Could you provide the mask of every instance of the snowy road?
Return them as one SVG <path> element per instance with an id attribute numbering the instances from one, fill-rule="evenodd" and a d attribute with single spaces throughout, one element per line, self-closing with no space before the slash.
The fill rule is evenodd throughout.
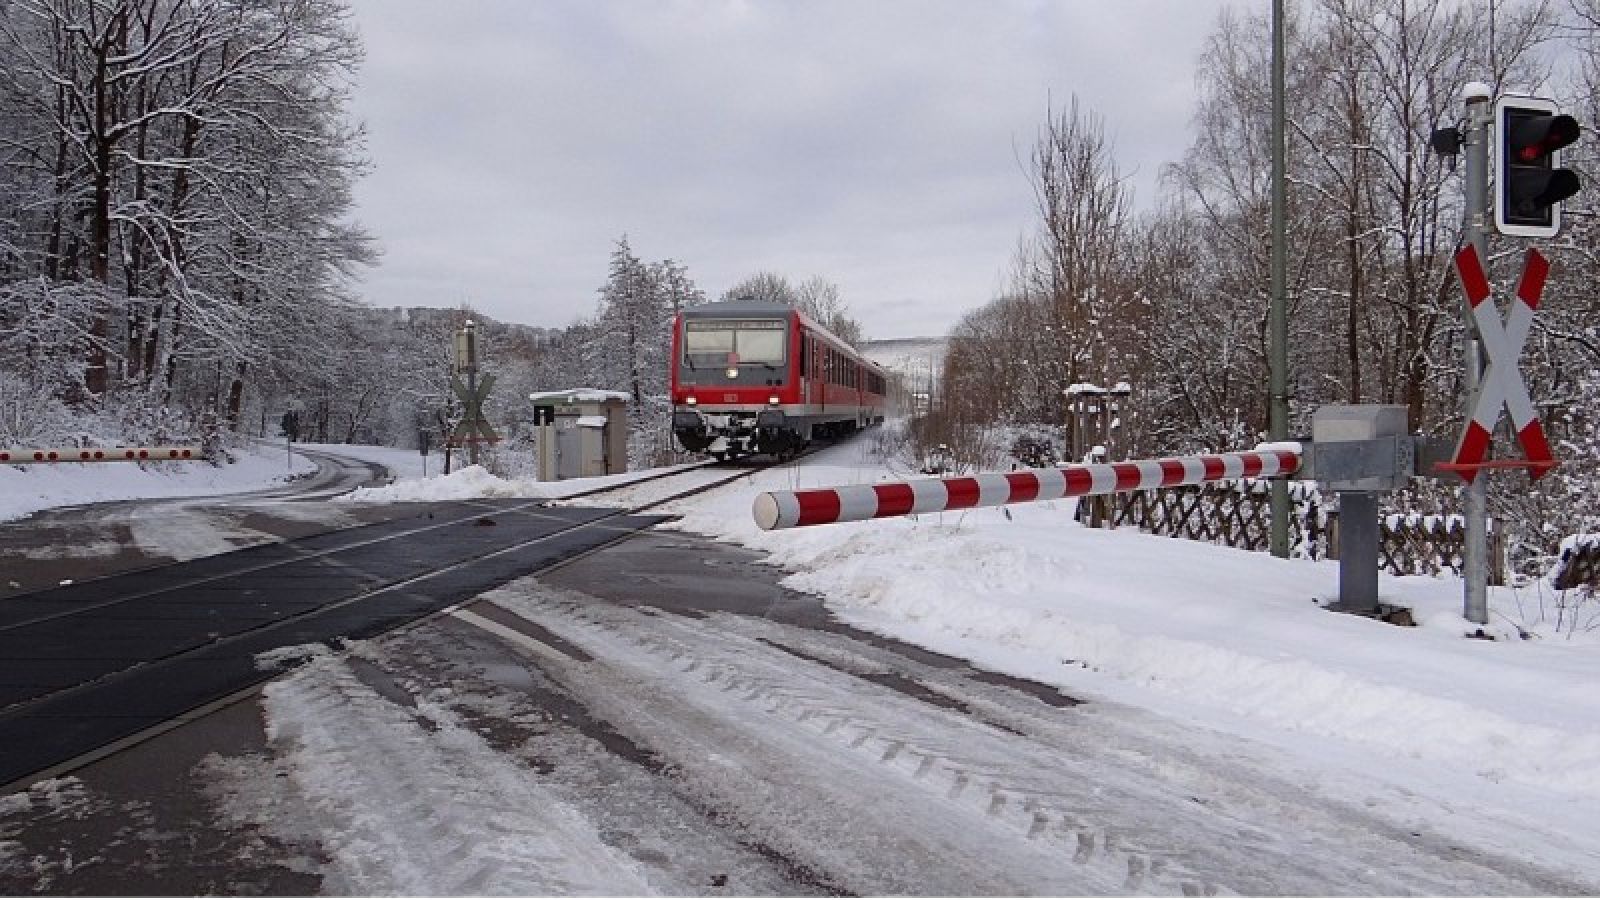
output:
<path id="1" fill-rule="evenodd" d="M 804 482 L 804 472 L 787 466 L 676 508 L 688 529 L 637 536 L 538 576 L 512 582 L 448 613 L 372 640 L 288 648 L 310 662 L 255 695 L 105 760 L 0 799 L 0 893 L 471 895 L 1189 894 L 1600 895 L 1594 828 L 1590 642 L 1464 641 L 1423 580 L 1389 585 L 1421 614 L 1425 627 L 1399 630 L 1330 616 L 1316 606 L 1318 567 L 1062 524 L 1055 508 L 773 537 L 749 524 L 749 491 Z M 167 514 L 118 520 L 114 542 L 174 558 L 227 550 L 229 521 L 293 525 L 270 501 L 244 515 L 208 523 Z M 428 481 L 386 501 L 440 501 L 447 485 Z M 858 483 L 869 475 L 836 464 L 806 483 Z M 348 516 L 396 518 L 401 508 L 348 504 Z M 638 500 L 702 474 L 627 489 Z M 322 505 L 281 503 L 314 520 Z"/>
<path id="2" fill-rule="evenodd" d="M 8 574 L 0 584 L 0 597 L 166 561 L 194 559 L 405 513 L 367 509 L 327 502 L 330 498 L 384 479 L 384 466 L 321 450 L 298 450 L 315 461 L 315 470 L 302 469 L 297 478 L 282 485 L 223 494 L 107 502 L 48 509 L 20 522 L 0 522 L 0 565 Z M 104 471 L 89 471 L 89 476 L 103 476 Z"/>
<path id="3" fill-rule="evenodd" d="M 216 765 L 228 817 L 327 856 L 324 892 L 368 894 L 1273 894 L 1560 894 L 1593 892 L 1484 845 L 1387 819 L 1350 794 L 1330 797 L 1273 750 L 1111 703 L 1081 703 L 867 636 L 742 614 L 619 604 L 570 586 L 525 579 L 429 625 L 323 657 L 267 689 L 263 701 L 272 754 Z"/>

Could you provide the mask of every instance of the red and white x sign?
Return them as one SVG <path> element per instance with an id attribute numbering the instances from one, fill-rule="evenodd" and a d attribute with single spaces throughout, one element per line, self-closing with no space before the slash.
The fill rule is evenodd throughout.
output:
<path id="1" fill-rule="evenodd" d="M 1502 407 L 1509 411 L 1532 478 L 1538 478 L 1555 466 L 1543 429 L 1516 364 L 1529 332 L 1549 270 L 1548 261 L 1535 249 L 1529 249 L 1508 319 L 1502 324 L 1495 304 L 1489 301 L 1491 289 L 1474 245 L 1468 244 L 1455 255 L 1456 268 L 1488 361 L 1473 399 L 1471 417 L 1456 446 L 1452 468 L 1470 483 L 1484 463 Z"/>

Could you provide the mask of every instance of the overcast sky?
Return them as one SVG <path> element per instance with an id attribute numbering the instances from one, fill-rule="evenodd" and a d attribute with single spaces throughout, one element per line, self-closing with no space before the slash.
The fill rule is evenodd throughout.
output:
<path id="1" fill-rule="evenodd" d="M 1059 105 L 1073 96 L 1102 117 L 1141 206 L 1153 197 L 1161 165 L 1179 159 L 1190 141 L 1196 59 L 1226 0 L 807 0 L 803 2 L 669 2 L 653 0 L 352 0 L 367 51 L 353 110 L 367 125 L 373 171 L 358 189 L 356 217 L 378 238 L 385 256 L 361 288 L 375 306 L 453 306 L 465 302 L 498 320 L 560 328 L 594 312 L 614 243 L 624 234 L 643 260 L 676 259 L 712 299 L 746 275 L 769 270 L 799 281 L 816 274 L 834 282 L 871 339 L 937 335 L 1002 290 L 1019 238 L 1034 227 L 1032 197 L 1022 165 L 1053 96 Z"/>

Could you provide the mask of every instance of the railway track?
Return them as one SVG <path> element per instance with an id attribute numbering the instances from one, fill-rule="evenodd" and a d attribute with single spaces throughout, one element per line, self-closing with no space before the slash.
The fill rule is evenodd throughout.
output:
<path id="1" fill-rule="evenodd" d="M 614 485 L 609 485 L 573 494 L 552 502 L 557 505 L 569 505 L 578 500 L 604 500 L 619 501 L 634 512 L 641 512 L 720 487 L 769 469 L 794 463 L 818 451 L 815 447 L 788 459 L 750 463 L 707 461 Z M 671 488 L 661 489 L 676 480 L 687 480 L 691 485 L 674 493 Z"/>
<path id="2" fill-rule="evenodd" d="M 670 518 L 646 513 L 661 505 L 725 486 L 766 467 L 708 463 L 580 493 L 562 500 L 466 501 L 436 506 L 426 519 L 379 523 L 86 581 L 10 598 L 0 605 L 0 747 L 0 792 L 9 792 L 38 779 L 68 772 L 247 696 L 305 659 L 284 648 L 368 638 L 439 612 L 510 580 L 541 572 L 600 549 Z"/>

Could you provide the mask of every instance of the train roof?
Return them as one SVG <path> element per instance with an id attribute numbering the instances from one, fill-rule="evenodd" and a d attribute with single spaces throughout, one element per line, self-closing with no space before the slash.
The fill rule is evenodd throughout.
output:
<path id="1" fill-rule="evenodd" d="M 708 303 L 685 307 L 682 311 L 687 316 L 699 318 L 741 318 L 753 316 L 772 317 L 785 317 L 798 311 L 794 307 L 777 303 L 747 299 L 736 299 Z"/>

